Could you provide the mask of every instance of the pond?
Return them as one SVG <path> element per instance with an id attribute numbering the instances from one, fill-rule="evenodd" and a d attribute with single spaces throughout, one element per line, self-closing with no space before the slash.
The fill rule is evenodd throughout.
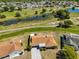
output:
<path id="1" fill-rule="evenodd" d="M 6 21 L 0 22 L 0 26 L 1 25 L 7 26 L 12 24 L 16 24 L 20 22 L 23 22 L 35 20 L 45 20 L 49 18 L 51 16 L 52 18 L 52 14 L 50 13 L 46 13 L 46 14 L 34 16 L 22 18 L 20 19 L 11 19 Z"/>
<path id="2" fill-rule="evenodd" d="M 74 9 L 70 8 L 69 7 L 68 12 L 79 12 L 79 8 L 78 10 L 77 8 L 73 10 Z"/>

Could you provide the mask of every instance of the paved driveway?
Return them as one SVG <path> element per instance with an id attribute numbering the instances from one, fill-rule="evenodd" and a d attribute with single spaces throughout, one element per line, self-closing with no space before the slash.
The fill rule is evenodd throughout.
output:
<path id="1" fill-rule="evenodd" d="M 41 55 L 40 50 L 36 48 L 32 48 L 31 51 L 31 59 L 42 59 Z"/>

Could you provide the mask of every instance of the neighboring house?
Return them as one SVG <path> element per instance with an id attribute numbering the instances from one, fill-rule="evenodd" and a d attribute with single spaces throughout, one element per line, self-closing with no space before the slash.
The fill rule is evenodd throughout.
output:
<path id="1" fill-rule="evenodd" d="M 14 41 L 5 42 L 1 42 L 0 45 L 0 59 L 12 59 L 14 57 L 19 56 L 23 53 L 21 40 L 12 40 Z"/>
<path id="2" fill-rule="evenodd" d="M 52 34 L 42 33 L 34 33 L 36 34 L 31 34 L 30 37 L 31 46 L 33 47 L 44 48 L 57 48 L 57 44 L 53 35 Z"/>
<path id="3" fill-rule="evenodd" d="M 79 50 L 79 35 L 77 34 L 69 34 L 62 36 L 62 41 L 60 41 L 64 43 L 60 44 L 65 46 L 68 45 L 66 46 L 71 46 L 75 48 L 76 52 L 77 51 Z"/>

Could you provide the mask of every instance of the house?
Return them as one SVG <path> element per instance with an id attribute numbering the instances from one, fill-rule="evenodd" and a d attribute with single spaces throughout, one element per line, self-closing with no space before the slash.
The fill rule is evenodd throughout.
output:
<path id="1" fill-rule="evenodd" d="M 20 56 L 23 52 L 23 50 L 21 40 L 12 40 L 8 42 L 1 42 L 0 45 L 0 59 L 9 59 L 13 58 L 17 56 Z"/>
<path id="2" fill-rule="evenodd" d="M 53 35 L 52 34 L 42 33 L 34 33 L 36 34 L 31 34 L 30 36 L 31 46 L 34 47 L 45 48 L 49 48 L 47 49 L 52 48 L 57 48 L 57 44 Z"/>
<path id="3" fill-rule="evenodd" d="M 66 34 L 64 35 L 63 35 L 60 41 L 61 41 L 61 45 L 62 47 L 67 46 L 71 46 L 76 49 L 74 50 L 77 51 L 79 50 L 79 35 L 77 34 Z"/>
<path id="4" fill-rule="evenodd" d="M 74 5 L 77 7 L 79 7 L 79 2 L 78 2 Z"/>
<path id="5" fill-rule="evenodd" d="M 52 2 L 48 1 L 43 4 L 45 7 L 52 7 L 53 6 Z"/>

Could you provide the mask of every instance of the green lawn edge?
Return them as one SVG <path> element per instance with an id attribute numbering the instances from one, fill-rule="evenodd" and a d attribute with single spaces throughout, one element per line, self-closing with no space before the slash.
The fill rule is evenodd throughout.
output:
<path id="1" fill-rule="evenodd" d="M 66 28 L 62 28 L 50 27 L 41 27 L 37 28 L 33 28 L 25 29 L 13 32 L 6 34 L 0 35 L 0 40 L 11 37 L 24 34 L 24 33 L 37 32 L 48 31 L 52 32 L 50 31 L 54 32 L 57 31 L 55 32 L 60 32 L 64 33 L 62 32 L 67 33 L 74 33 L 79 34 L 79 30 L 77 28 L 76 30 L 71 28 L 67 28 L 66 30 Z"/>

